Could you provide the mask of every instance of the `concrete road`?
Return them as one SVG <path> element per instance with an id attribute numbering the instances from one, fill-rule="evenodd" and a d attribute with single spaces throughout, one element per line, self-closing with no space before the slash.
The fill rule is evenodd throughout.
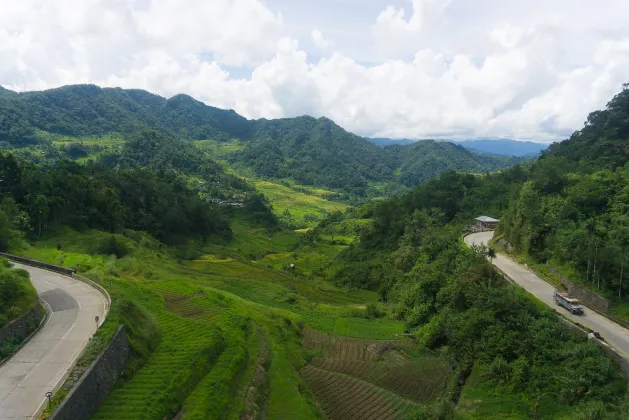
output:
<path id="1" fill-rule="evenodd" d="M 584 315 L 574 315 L 556 304 L 553 298 L 553 293 L 556 289 L 529 269 L 502 254 L 497 254 L 492 263 L 526 290 L 550 306 L 555 308 L 568 318 L 600 333 L 606 342 L 629 359 L 629 330 L 623 327 L 594 311 L 584 307 Z M 487 244 L 493 235 L 493 231 L 470 234 L 464 238 L 465 243 L 469 245 Z"/>
<path id="2" fill-rule="evenodd" d="M 97 329 L 95 317 L 103 318 L 105 314 L 105 301 L 100 292 L 84 283 L 67 276 L 15 263 L 15 267 L 25 269 L 30 272 L 31 280 L 39 295 L 49 306 L 52 312 L 45 324 L 33 339 L 29 342 L 4 365 L 0 369 L 0 419 L 27 419 L 36 418 L 45 406 L 46 400 L 45 394 L 59 386 L 67 376 L 72 365 Z"/>

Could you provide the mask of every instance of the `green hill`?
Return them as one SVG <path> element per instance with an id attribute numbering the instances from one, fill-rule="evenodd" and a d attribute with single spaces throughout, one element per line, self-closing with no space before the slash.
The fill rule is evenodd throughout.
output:
<path id="1" fill-rule="evenodd" d="M 118 88 L 102 88 L 92 85 L 75 85 L 45 91 L 19 93 L 3 90 L 0 96 L 0 142 L 7 148 L 39 145 L 60 136 L 75 138 L 78 143 L 87 137 L 94 148 L 98 148 L 97 138 L 109 138 L 113 135 L 136 140 L 140 132 L 151 131 L 161 133 L 169 151 L 179 149 L 189 157 L 195 152 L 185 143 L 190 140 L 241 141 L 244 148 L 227 156 L 227 160 L 241 171 L 253 172 L 256 176 L 278 179 L 291 179 L 299 184 L 336 189 L 352 196 L 366 196 L 374 185 L 416 186 L 447 170 L 470 172 L 484 172 L 505 168 L 517 162 L 517 158 L 479 157 L 460 148 L 430 141 L 389 148 L 384 151 L 365 139 L 346 131 L 327 118 L 316 119 L 308 116 L 275 120 L 248 120 L 232 110 L 224 110 L 208 106 L 186 95 L 177 95 L 169 99 L 141 90 L 126 90 Z M 73 158 L 90 155 L 90 151 L 79 151 L 83 146 L 73 146 L 68 153 Z M 109 159 L 105 164 L 115 164 L 118 159 Z M 206 158 L 204 167 L 213 166 Z"/>
<path id="2" fill-rule="evenodd" d="M 405 320 L 405 331 L 416 335 L 420 348 L 446 353 L 461 369 L 461 394 L 455 396 L 456 414 L 444 418 L 525 419 L 535 412 L 538 418 L 585 418 L 620 419 L 627 412 L 626 379 L 620 376 L 618 366 L 595 345 L 568 333 L 554 312 L 493 271 L 486 259 L 492 254 L 486 249 L 467 249 L 461 242 L 461 235 L 478 214 L 489 214 L 502 219 L 497 232 L 499 238 L 509 243 L 518 257 L 525 258 L 530 267 L 548 271 L 549 264 L 574 281 L 612 299 L 611 316 L 625 324 L 629 318 L 629 285 L 627 269 L 629 265 L 629 157 L 625 152 L 629 136 L 629 86 L 625 85 L 623 91 L 611 100 L 606 109 L 591 114 L 584 128 L 565 142 L 554 145 L 535 162 L 489 175 L 477 176 L 450 171 L 406 193 L 383 201 L 369 209 L 371 221 L 360 230 L 360 237 L 338 255 L 331 271 L 336 284 L 376 291 L 399 318 Z M 356 216 L 349 213 L 328 218 L 318 228 L 321 233 L 334 234 L 343 224 L 350 225 Z M 428 413 L 423 418 L 442 418 Z M 585 368 L 589 362 L 597 368 Z M 580 384 L 576 393 L 575 380 Z"/>

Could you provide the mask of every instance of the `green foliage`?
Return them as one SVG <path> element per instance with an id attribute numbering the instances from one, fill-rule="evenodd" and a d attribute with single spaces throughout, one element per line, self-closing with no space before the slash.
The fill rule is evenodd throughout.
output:
<path id="1" fill-rule="evenodd" d="M 11 154 L 0 155 L 0 167 L 14 182 L 3 193 L 3 204 L 0 208 L 0 236 L 8 246 L 9 238 L 16 227 L 25 225 L 30 218 L 34 234 L 38 236 L 45 231 L 55 230 L 62 225 L 70 225 L 78 228 L 93 227 L 120 234 L 125 228 L 147 231 L 162 241 L 170 244 L 181 243 L 188 237 L 204 238 L 212 234 L 224 234 L 229 232 L 228 222 L 221 211 L 203 200 L 173 173 L 153 173 L 146 170 L 133 169 L 123 170 L 110 170 L 97 166 L 84 166 L 63 160 L 54 168 L 43 170 L 31 165 L 17 163 Z M 126 251 L 121 244 L 112 239 L 101 252 L 109 251 L 122 256 Z M 13 222 L 3 217 L 5 207 L 13 217 Z M 29 215 L 27 220 L 23 213 Z"/>
<path id="2" fill-rule="evenodd" d="M 28 273 L 24 270 L 10 268 L 8 261 L 0 257 L 0 329 L 7 323 L 19 317 L 35 306 L 38 302 L 37 293 L 30 281 Z"/>
<path id="3" fill-rule="evenodd" d="M 628 228 L 629 193 L 626 186 L 629 182 L 629 158 L 625 149 L 628 133 L 625 126 L 629 120 L 629 86 L 625 85 L 623 91 L 609 102 L 606 110 L 593 112 L 588 118 L 583 129 L 574 133 L 569 140 L 552 145 L 532 167 L 529 179 L 519 190 L 509 206 L 499 228 L 505 239 L 519 252 L 527 254 L 538 264 L 549 263 L 559 268 L 574 280 L 604 294 L 621 299 L 629 293 L 629 282 L 627 276 L 629 243 Z"/>
<path id="4" fill-rule="evenodd" d="M 461 228 L 477 214 L 497 214 L 508 206 L 510 196 L 531 188 L 522 168 L 517 167 L 495 175 L 480 177 L 448 173 L 404 195 L 386 200 L 374 209 L 373 222 L 350 247 L 339 255 L 339 266 L 334 278 L 340 283 L 377 289 L 399 318 L 404 318 L 407 332 L 415 333 L 421 346 L 446 352 L 464 368 L 477 364 L 487 373 L 482 377 L 489 389 L 515 400 L 528 396 L 550 395 L 555 404 L 574 405 L 587 401 L 601 401 L 609 405 L 622 401 L 625 384 L 612 360 L 607 359 L 597 347 L 572 337 L 549 310 L 538 306 L 516 287 L 504 281 L 486 261 L 487 250 L 470 250 L 462 246 L 460 239 Z M 534 193 L 527 200 L 536 202 Z"/>

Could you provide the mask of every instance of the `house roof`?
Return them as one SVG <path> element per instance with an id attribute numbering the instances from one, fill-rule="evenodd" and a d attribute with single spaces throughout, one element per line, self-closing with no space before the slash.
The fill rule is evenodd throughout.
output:
<path id="1" fill-rule="evenodd" d="M 500 222 L 498 221 L 500 220 L 496 219 L 486 216 L 480 216 L 475 219 L 476 220 L 482 222 Z"/>

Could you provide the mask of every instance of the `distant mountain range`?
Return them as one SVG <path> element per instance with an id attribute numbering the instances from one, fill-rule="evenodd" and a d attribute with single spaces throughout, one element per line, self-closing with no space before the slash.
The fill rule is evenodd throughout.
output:
<path id="1" fill-rule="evenodd" d="M 408 142 L 414 144 L 392 146 L 382 149 L 361 137 L 349 132 L 325 117 L 315 118 L 308 116 L 270 120 L 265 119 L 249 120 L 230 110 L 224 110 L 208 106 L 186 95 L 177 95 L 169 99 L 141 90 L 128 90 L 117 88 L 102 88 L 92 85 L 73 85 L 45 91 L 18 93 L 4 89 L 0 90 L 0 146 L 5 149 L 13 147 L 31 149 L 45 141 L 48 133 L 76 138 L 77 145 L 88 136 L 102 136 L 115 133 L 125 138 L 127 142 L 121 153 L 125 159 L 112 159 L 101 163 L 122 165 L 131 161 L 145 167 L 159 157 L 160 167 L 170 167 L 183 173 L 192 173 L 194 168 L 203 167 L 213 174 L 221 171 L 212 154 L 202 156 L 193 140 L 239 141 L 237 149 L 224 158 L 243 173 L 252 173 L 260 177 L 293 180 L 300 184 L 331 188 L 354 196 L 383 195 L 402 186 L 414 187 L 447 170 L 478 173 L 502 169 L 520 162 L 523 157 L 478 155 L 457 144 L 433 141 Z"/>
<path id="2" fill-rule="evenodd" d="M 545 150 L 550 146 L 549 144 L 526 141 L 521 141 L 509 139 L 471 139 L 467 140 L 438 140 L 459 144 L 470 151 L 479 155 L 490 156 L 510 156 L 533 157 L 538 156 L 541 151 Z M 368 138 L 366 139 L 381 147 L 393 145 L 407 145 L 415 142 L 419 140 L 401 139 L 379 138 Z"/>

